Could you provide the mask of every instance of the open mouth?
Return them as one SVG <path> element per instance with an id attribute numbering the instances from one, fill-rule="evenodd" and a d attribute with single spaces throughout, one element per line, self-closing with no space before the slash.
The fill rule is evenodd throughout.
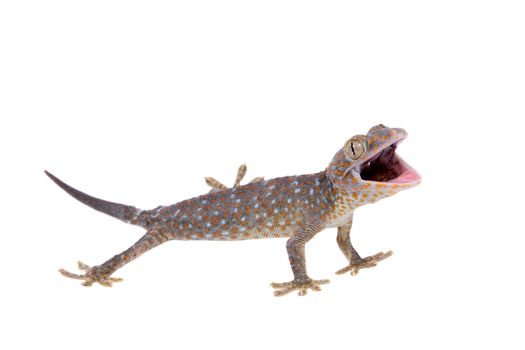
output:
<path id="1" fill-rule="evenodd" d="M 365 163 L 361 165 L 360 175 L 363 180 L 367 181 L 396 183 L 412 183 L 420 180 L 420 175 L 396 154 L 396 149 L 399 141 L 387 147 Z"/>

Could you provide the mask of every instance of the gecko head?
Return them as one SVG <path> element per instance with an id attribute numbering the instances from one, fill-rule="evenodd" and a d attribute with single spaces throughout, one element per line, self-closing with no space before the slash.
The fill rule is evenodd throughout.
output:
<path id="1" fill-rule="evenodd" d="M 413 187 L 421 182 L 421 176 L 397 154 L 397 147 L 407 136 L 407 131 L 397 128 L 389 128 L 380 124 L 371 128 L 366 135 L 357 135 L 349 139 L 336 154 L 327 169 L 327 174 L 334 185 L 347 187 L 351 186 L 359 191 L 382 192 L 384 196 L 391 195 L 405 189 Z"/>

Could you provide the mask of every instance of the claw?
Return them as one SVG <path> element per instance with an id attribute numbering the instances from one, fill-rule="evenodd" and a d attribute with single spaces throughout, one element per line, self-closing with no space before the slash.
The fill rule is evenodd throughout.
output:
<path id="1" fill-rule="evenodd" d="M 80 261 L 76 262 L 78 263 L 78 267 L 81 271 L 82 270 L 86 271 L 90 269 L 90 266 Z"/>
<path id="2" fill-rule="evenodd" d="M 264 181 L 264 177 L 257 177 L 253 179 L 248 183 L 255 183 Z"/>
<path id="3" fill-rule="evenodd" d="M 213 188 L 211 189 L 214 190 L 219 190 L 228 189 L 226 188 L 228 187 L 221 183 L 217 180 L 211 177 L 205 177 L 205 180 L 206 184 Z"/>
<path id="4" fill-rule="evenodd" d="M 239 186 L 247 171 L 247 166 L 244 164 L 242 164 L 238 169 L 238 170 L 235 182 L 233 187 L 237 187 Z"/>
<path id="5" fill-rule="evenodd" d="M 64 269 L 59 269 L 58 271 L 64 276 L 69 278 L 76 279 L 84 279 L 85 277 L 84 275 L 80 275 L 72 273 Z"/>

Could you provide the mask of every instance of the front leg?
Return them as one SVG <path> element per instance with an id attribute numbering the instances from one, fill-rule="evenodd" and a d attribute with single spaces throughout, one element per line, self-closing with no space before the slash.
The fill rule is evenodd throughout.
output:
<path id="1" fill-rule="evenodd" d="M 329 280 L 325 279 L 321 280 L 313 280 L 308 276 L 306 271 L 305 250 L 305 244 L 317 233 L 323 229 L 316 228 L 320 225 L 305 225 L 289 238 L 286 245 L 290 263 L 294 277 L 293 281 L 281 283 L 272 283 L 271 286 L 279 290 L 274 291 L 274 296 L 283 296 L 295 290 L 298 290 L 298 295 L 303 296 L 307 294 L 307 290 L 319 291 L 321 290 L 320 285 L 329 283 Z"/>
<path id="2" fill-rule="evenodd" d="M 368 268 L 376 266 L 378 262 L 383 260 L 391 256 L 394 252 L 390 251 L 385 253 L 381 252 L 365 258 L 361 258 L 351 243 L 350 234 L 352 223 L 352 217 L 345 225 L 338 227 L 337 244 L 349 262 L 349 265 L 337 271 L 336 274 L 342 274 L 350 271 L 352 275 L 357 275 L 360 269 L 364 268 Z"/>

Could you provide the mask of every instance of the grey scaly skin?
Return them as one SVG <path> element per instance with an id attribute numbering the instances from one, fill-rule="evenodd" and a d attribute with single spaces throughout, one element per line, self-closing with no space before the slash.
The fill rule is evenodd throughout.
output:
<path id="1" fill-rule="evenodd" d="M 361 258 L 351 243 L 350 236 L 354 210 L 358 207 L 376 201 L 417 185 L 421 180 L 420 175 L 396 154 L 397 144 L 407 136 L 405 130 L 376 125 L 365 135 L 357 135 L 348 140 L 336 154 L 325 170 L 314 174 L 284 177 L 268 180 L 257 178 L 245 185 L 239 185 L 246 172 L 246 165 L 240 167 L 233 187 L 229 188 L 212 178 L 206 178 L 206 183 L 213 188 L 209 193 L 168 206 L 160 206 L 151 210 L 141 210 L 134 207 L 102 200 L 78 191 L 47 172 L 46 173 L 55 183 L 79 201 L 97 210 L 126 222 L 143 227 L 147 232 L 134 245 L 100 265 L 92 267 L 79 262 L 79 267 L 85 274 L 77 274 L 61 269 L 61 273 L 67 277 L 82 280 L 84 285 L 89 286 L 96 282 L 108 287 L 121 279 L 111 276 L 116 270 L 152 248 L 170 240 L 216 240 L 225 241 L 263 238 L 288 237 L 286 246 L 294 278 L 291 282 L 271 283 L 277 297 L 297 290 L 299 295 L 305 295 L 308 289 L 319 291 L 320 285 L 328 283 L 326 279 L 312 280 L 306 272 L 305 245 L 316 234 L 326 228 L 338 227 L 337 242 L 349 265 L 336 272 L 340 274 L 350 272 L 354 276 L 360 269 L 374 266 L 380 261 L 392 255 L 391 251 Z"/>

